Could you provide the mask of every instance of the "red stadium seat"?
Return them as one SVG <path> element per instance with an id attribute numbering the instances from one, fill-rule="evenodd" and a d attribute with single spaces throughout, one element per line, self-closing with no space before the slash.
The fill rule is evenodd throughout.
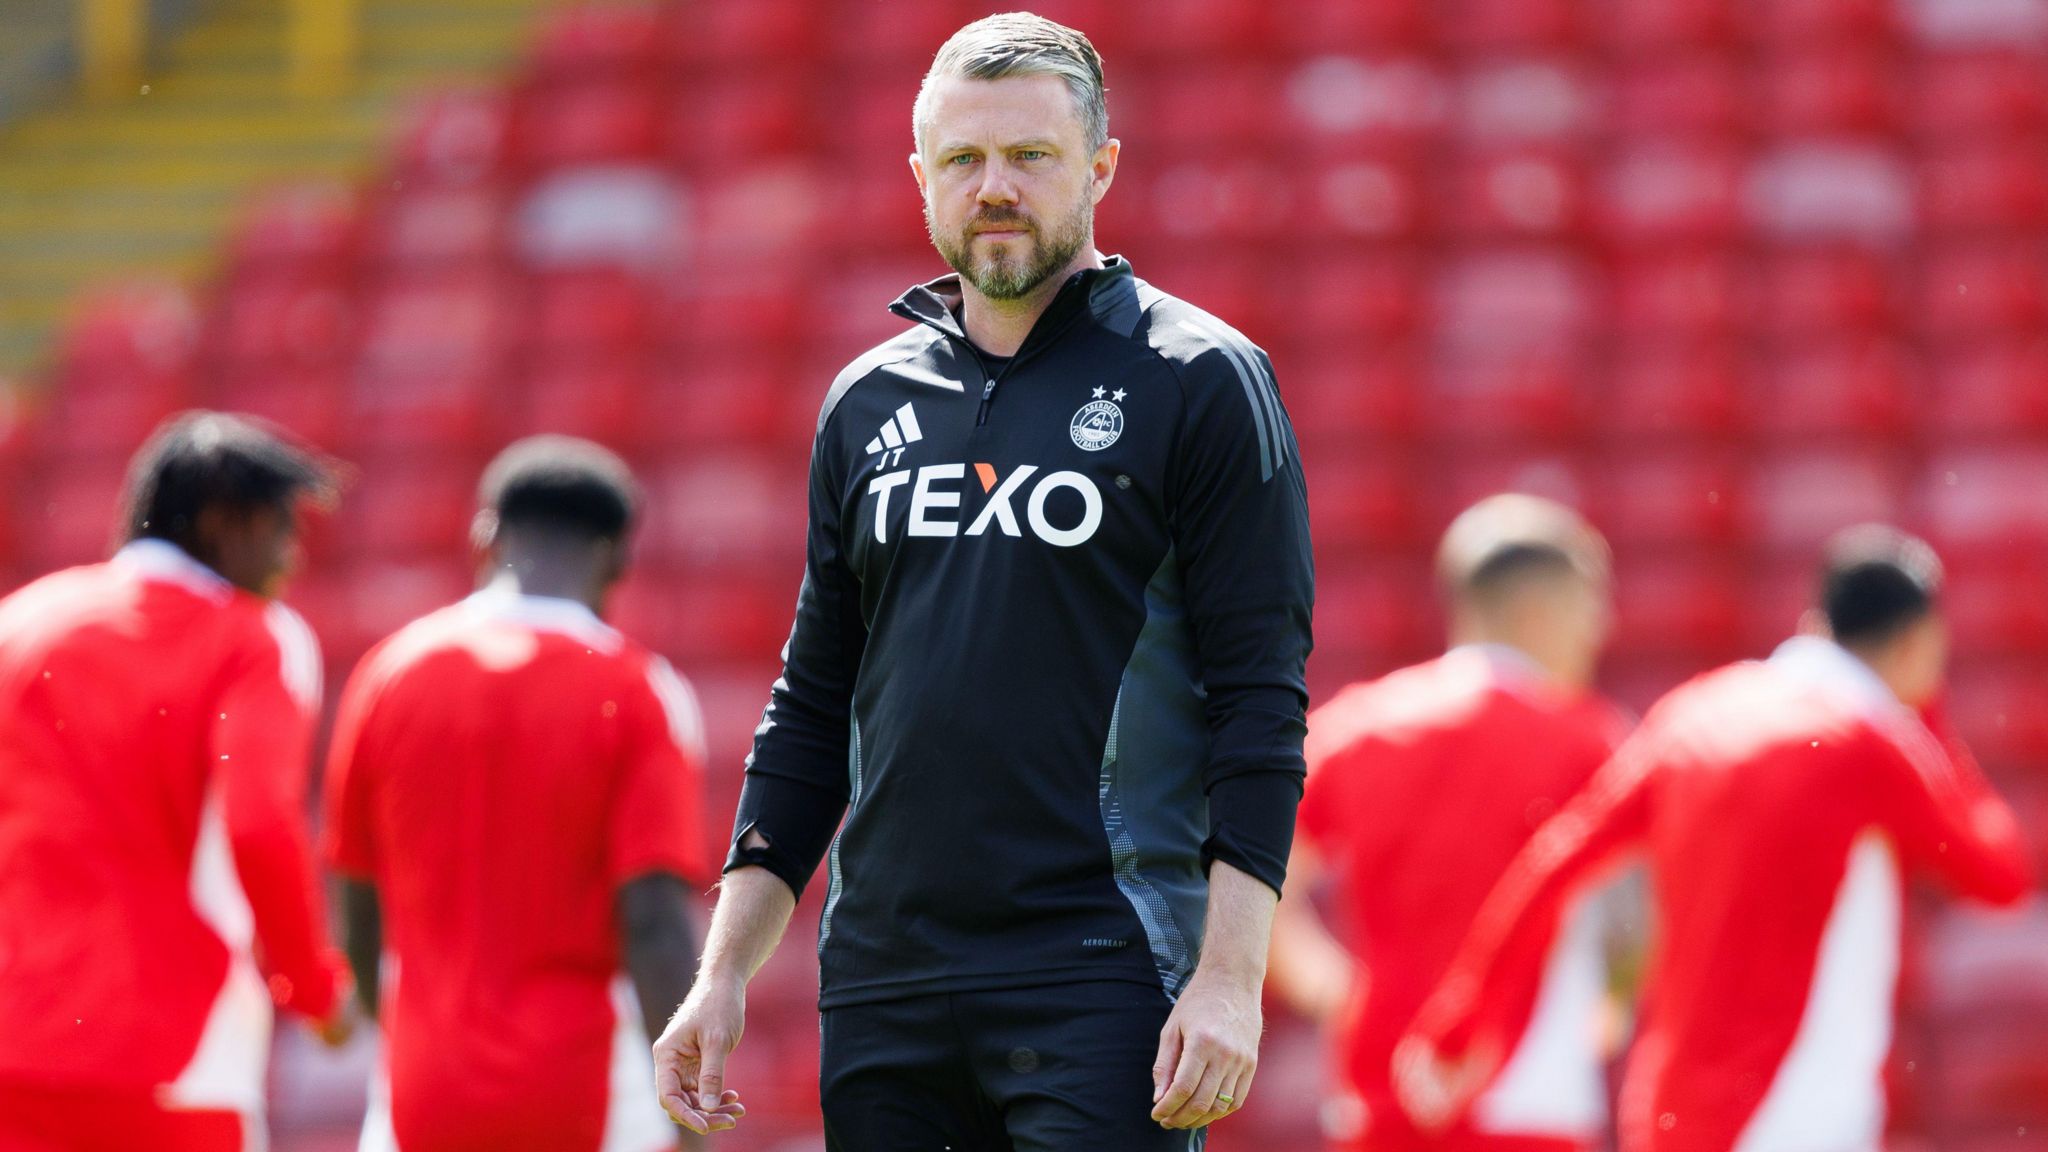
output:
<path id="1" fill-rule="evenodd" d="M 1317 155 L 1302 157 L 1297 192 L 1305 201 L 1288 218 L 1304 239 L 1319 244 L 1332 237 L 1375 240 L 1415 238 L 1424 231 L 1432 197 L 1423 186 L 1418 158 L 1399 151 L 1343 154 L 1320 148 Z"/>
<path id="2" fill-rule="evenodd" d="M 1452 161 L 1440 201 L 1441 228 L 1453 238 L 1495 241 L 1534 238 L 1556 238 L 1575 231 L 1584 223 L 1587 199 L 1585 174 L 1576 156 L 1558 150 L 1516 149 L 1471 155 Z"/>
<path id="3" fill-rule="evenodd" d="M 813 4 L 811 18 L 823 24 L 824 44 L 838 66 L 850 74 L 896 69 L 898 65 L 921 72 L 944 42 L 962 26 L 986 12 L 961 0 L 931 0 L 918 4 L 878 3 L 847 3 L 830 5 L 829 14 L 820 14 Z"/>
<path id="4" fill-rule="evenodd" d="M 1452 129 L 1474 148 L 1482 150 L 1518 147 L 1566 149 L 1587 141 L 1600 126 L 1601 99 L 1582 63 L 1571 56 L 1544 56 L 1486 63 L 1467 67 L 1458 76 Z"/>
<path id="5" fill-rule="evenodd" d="M 110 286 L 85 298 L 58 335 L 54 374 L 56 391 L 44 422 L 46 443 L 71 454 L 126 454 L 138 446 L 159 420 L 190 403 L 200 346 L 197 314 L 189 294 L 175 285 L 135 282 Z"/>
<path id="6" fill-rule="evenodd" d="M 1429 371 L 1422 407 L 1428 432 L 1445 443 L 1479 444 L 1498 441 L 1555 443 L 1575 439 L 1585 431 L 1591 399 L 1601 389 L 1597 362 L 1567 344 L 1549 347 L 1439 357 Z"/>
<path id="7" fill-rule="evenodd" d="M 1599 463 L 1588 491 L 1588 513 L 1612 539 L 1640 548 L 1684 547 L 1704 553 L 1717 548 L 1723 556 L 1740 538 L 1747 477 L 1739 460 L 1728 450 L 1659 450 L 1638 450 L 1609 456 Z"/>
<path id="8" fill-rule="evenodd" d="M 1373 3 L 1360 3 L 1355 0 L 1295 0 L 1272 8 L 1270 19 L 1276 46 L 1287 53 L 1306 56 L 1335 49 L 1406 47 L 1421 43 L 1429 35 L 1428 4 L 1421 0 L 1379 0 Z"/>
<path id="9" fill-rule="evenodd" d="M 763 156 L 800 153 L 817 141 L 811 114 L 811 96 L 804 73 L 792 70 L 751 70 L 691 75 L 673 102 L 667 129 L 667 153 L 686 170 L 719 170 L 738 162 L 757 164 Z M 911 113 L 907 104 L 897 109 L 894 138 L 907 155 Z M 747 5 L 695 5 L 699 10 Z M 866 120 L 859 123 L 865 143 Z"/>
<path id="10" fill-rule="evenodd" d="M 1409 54 L 1369 56 L 1317 55 L 1296 66 L 1285 79 L 1288 119 L 1313 138 L 1390 147 L 1422 145 L 1445 121 L 1453 99 L 1439 67 L 1428 58 Z"/>
<path id="11" fill-rule="evenodd" d="M 1932 249 L 1925 254 L 1914 314 L 1929 334 L 1947 338 L 1979 336 L 2003 332 L 2036 334 L 2048 320 L 2048 268 L 2044 266 L 2041 243 L 2013 239 Z"/>
<path id="12" fill-rule="evenodd" d="M 466 548 L 482 461 L 474 453 L 438 458 L 410 455 L 369 455 L 352 461 L 366 481 L 352 487 L 334 516 L 333 533 L 336 546 L 351 560 L 406 560 L 441 557 L 459 561 Z"/>
<path id="13" fill-rule="evenodd" d="M 237 276 L 277 269 L 331 274 L 345 269 L 352 254 L 358 220 L 355 198 L 347 188 L 336 183 L 308 182 L 261 194 L 244 209 L 229 241 L 228 263 Z"/>
<path id="14" fill-rule="evenodd" d="M 770 445 L 784 442 L 790 429 L 802 432 L 799 442 L 806 452 L 815 429 L 819 408 L 832 378 L 828 375 L 792 385 L 791 372 L 781 358 L 758 349 L 736 349 L 721 353 L 709 350 L 678 356 L 657 369 L 650 390 L 640 398 L 629 442 L 657 455 L 687 458 L 704 451 Z"/>
<path id="15" fill-rule="evenodd" d="M 772 465 L 756 455 L 729 451 L 700 453 L 662 466 L 643 478 L 648 491 L 648 517 L 642 531 L 642 548 L 652 560 L 699 565 L 787 564 L 793 573 L 801 565 L 804 545 L 802 528 L 807 516 L 806 480 L 803 468 Z"/>
<path id="16" fill-rule="evenodd" d="M 1681 249 L 1669 250 L 1627 250 L 1616 263 L 1613 323 L 1623 335 L 1640 340 L 1693 340 L 1730 335 L 1750 322 L 1755 305 L 1755 269 L 1746 258 L 1726 249 Z"/>
<path id="17" fill-rule="evenodd" d="M 511 141 L 512 102 L 508 94 L 494 90 L 457 90 L 433 93 L 417 101 L 402 117 L 394 158 L 394 175 L 412 185 L 461 185 L 495 178 L 503 173 Z"/>
<path id="18" fill-rule="evenodd" d="M 592 351 L 584 353 L 568 352 L 545 356 L 531 367 L 497 412 L 497 437 L 505 441 L 542 432 L 581 436 L 618 448 L 642 435 L 651 416 L 645 405 L 652 386 L 648 370 L 638 357 Z"/>
<path id="19" fill-rule="evenodd" d="M 1488 450 L 1482 446 L 1469 443 L 1435 450 L 1418 468 L 1426 482 L 1419 496 L 1424 541 L 1434 542 L 1458 514 L 1482 498 L 1504 492 L 1517 492 L 1545 497 L 1576 508 L 1586 506 L 1589 478 L 1575 455 L 1561 450 L 1531 449 Z"/>
<path id="20" fill-rule="evenodd" d="M 1792 348 L 1766 361 L 1756 379 L 1753 403 L 1758 426 L 1765 435 L 1792 442 L 1830 436 L 1858 437 L 1874 442 L 1894 442 L 1909 431 L 1920 386 L 1920 365 L 1902 346 L 1880 338 L 1852 338 L 1817 342 Z"/>
<path id="21" fill-rule="evenodd" d="M 398 280 L 379 289 L 367 305 L 365 341 L 352 386 L 351 432 L 365 443 L 382 445 L 466 443 L 482 433 L 485 412 L 510 342 L 506 286 L 487 275 Z"/>
<path id="22" fill-rule="evenodd" d="M 1469 51 L 1502 52 L 1535 49 L 1552 49 L 1575 46 L 1584 34 L 1584 6 L 1574 0 L 1448 0 L 1433 6 L 1435 36 L 1452 47 Z"/>
<path id="23" fill-rule="evenodd" d="M 1705 46 L 1725 46 L 1737 37 L 1740 25 L 1733 0 L 1606 0 L 1592 7 L 1588 22 L 1594 36 L 1618 57 L 1625 59 L 1667 54 Z"/>
<path id="24" fill-rule="evenodd" d="M 2002 556 L 1943 548 L 1947 569 L 1943 591 L 1944 614 L 1951 629 L 1957 651 L 1973 654 L 2024 655 L 2042 652 L 2048 644 L 2048 599 L 2039 594 L 2048 570 L 2043 561 L 2041 524 L 2023 522 L 2020 532 L 2032 546 L 2032 551 Z"/>
<path id="25" fill-rule="evenodd" d="M 125 458 L 119 454 L 87 459 L 64 454 L 37 463 L 21 488 L 10 492 L 20 547 L 15 559 L 27 576 L 33 577 L 73 565 L 98 561 L 110 555 L 125 469 Z"/>
<path id="26" fill-rule="evenodd" d="M 1858 248 L 1828 248 L 1781 251 L 1764 261 L 1764 295 L 1757 315 L 1776 336 L 1790 338 L 1891 331 L 1900 318 L 1903 293 L 1894 279 L 1896 270 L 1880 255 Z"/>
<path id="27" fill-rule="evenodd" d="M 512 149 L 517 160 L 530 169 L 547 170 L 565 166 L 644 161 L 658 157 L 664 149 L 665 103 L 660 87 L 611 77 L 596 77 L 586 80 L 524 91 L 518 100 Z"/>
<path id="28" fill-rule="evenodd" d="M 1751 574 L 1745 598 L 1742 631 L 1743 648 L 1751 655 L 1762 655 L 1770 652 L 1801 627 L 1804 616 L 1813 605 L 1817 589 L 1818 547 L 1810 547 L 1769 557 Z"/>
<path id="29" fill-rule="evenodd" d="M 1946 352 L 1933 363 L 1930 402 L 1923 406 L 1923 415 L 1942 438 L 1957 439 L 2048 435 L 2048 342 L 2020 339 L 1965 345 Z"/>
<path id="30" fill-rule="evenodd" d="M 467 524 L 454 542 L 441 544 L 437 553 L 407 560 L 376 558 L 353 564 L 346 572 L 339 606 L 344 610 L 346 636 L 358 646 L 376 642 L 423 615 L 459 601 L 472 590 L 475 573 L 467 561 Z M 332 641 L 330 656 L 343 656 L 343 640 Z"/>
<path id="31" fill-rule="evenodd" d="M 1254 0 L 1124 0 L 1103 16 L 1115 26 L 1112 36 L 1131 57 L 1141 60 L 1148 56 L 1168 61 L 1183 61 L 1196 56 L 1239 56 L 1263 54 L 1271 38 L 1268 22 L 1274 6 Z"/>
<path id="32" fill-rule="evenodd" d="M 1788 53 L 1768 59 L 1758 72 L 1755 104 L 1763 130 L 1782 135 L 1817 135 L 1890 132 L 1899 129 L 1903 100 L 1899 61 L 1894 55 L 1865 47 L 1834 46 L 1817 48 L 1793 43 Z"/>
<path id="33" fill-rule="evenodd" d="M 1311 660 L 1312 674 L 1320 674 L 1324 690 L 1311 697 L 1319 702 L 1343 683 L 1388 670 L 1425 654 L 1442 642 L 1441 608 L 1426 564 L 1412 561 L 1349 563 L 1318 574 L 1316 613 L 1317 650 Z"/>
<path id="34" fill-rule="evenodd" d="M 673 56 L 689 71 L 723 67 L 753 68 L 767 61 L 809 60 L 820 51 L 824 22 L 816 17 L 817 6 L 809 0 L 749 0 L 745 3 L 692 3 L 667 5 L 668 27 L 665 33 Z"/>
<path id="35" fill-rule="evenodd" d="M 1910 241 L 1916 222 L 1914 173 L 1903 151 L 1877 136 L 1793 138 L 1755 158 L 1746 182 L 1745 207 L 1755 229 L 1783 243 L 1852 242 L 1890 249 Z"/>
<path id="36" fill-rule="evenodd" d="M 527 65 L 528 74 L 548 83 L 603 77 L 653 77 L 663 68 L 666 45 L 661 10 L 652 4 L 605 0 L 601 3 L 578 3 L 552 13 L 534 41 Z"/>
<path id="37" fill-rule="evenodd" d="M 1241 160 L 1221 162 L 1185 162 L 1159 171 L 1150 186 L 1152 214 L 1162 235 L 1179 239 L 1211 238 L 1227 244 L 1245 245 L 1272 238 L 1286 230 L 1295 207 L 1277 190 L 1286 187 L 1279 168 L 1255 161 Z"/>
<path id="38" fill-rule="evenodd" d="M 800 277 L 793 268 L 772 260 L 749 265 L 736 262 L 728 275 L 671 278 L 655 285 L 655 331 L 667 348 L 687 353 L 706 348 L 745 347 L 755 356 L 754 348 L 790 348 L 807 330 L 808 320 Z"/>
<path id="39" fill-rule="evenodd" d="M 1280 86 L 1279 74 L 1269 66 L 1252 61 L 1196 65 L 1175 59 L 1146 78 L 1128 115 L 1118 107 L 1115 132 L 1161 154 L 1185 155 L 1190 160 L 1230 162 L 1232 154 L 1264 145 L 1272 138 L 1273 95 Z"/>
<path id="40" fill-rule="evenodd" d="M 1341 450 L 1318 454 L 1314 442 L 1304 446 L 1304 470 L 1315 479 L 1310 488 L 1310 512 L 1319 552 L 1333 557 L 1350 558 L 1388 554 L 1391 550 L 1413 545 L 1420 540 L 1419 497 L 1431 482 L 1417 471 L 1420 462 L 1415 454 L 1391 445 L 1352 444 Z"/>
<path id="41" fill-rule="evenodd" d="M 592 356 L 633 352 L 645 348 L 653 338 L 651 289 L 640 278 L 617 269 L 600 268 L 538 275 L 530 279 L 527 319 L 521 333 L 531 348 L 548 353 Z"/>
<path id="42" fill-rule="evenodd" d="M 2038 704 L 2048 693 L 2048 669 L 2040 665 L 2037 653 L 2019 658 L 2004 656 L 1959 660 L 1949 679 L 1947 698 L 1953 724 L 1977 756 L 1989 763 L 2039 764 L 2048 763 L 2048 714 Z"/>
<path id="43" fill-rule="evenodd" d="M 1647 343 L 1618 350 L 1608 385 L 1593 408 L 1597 428 L 1603 436 L 1621 445 L 1649 438 L 1731 438 L 1749 428 L 1746 375 L 1749 363 L 1743 354 L 1725 344 Z"/>
<path id="44" fill-rule="evenodd" d="M 2022 138 L 2048 129 L 2048 63 L 2040 54 L 2021 51 L 1985 51 L 1929 54 L 1919 58 L 1908 113 L 1919 132 L 1936 142 L 1989 137 Z"/>
<path id="45" fill-rule="evenodd" d="M 1599 269 L 1576 250 L 1565 246 L 1491 247 L 1446 255 L 1439 263 L 1435 288 L 1435 326 L 1438 343 L 1451 353 L 1477 356 L 1529 347 L 1548 348 L 1588 340 L 1600 327 L 1605 299 Z"/>
<path id="46" fill-rule="evenodd" d="M 1743 587 L 1736 564 L 1722 551 L 1645 557 L 1624 551 L 1616 560 L 1616 622 L 1613 651 L 1616 660 L 1682 656 L 1699 668 L 1721 663 L 1745 654 L 1741 628 L 1744 617 Z"/>
<path id="47" fill-rule="evenodd" d="M 2005 236 L 2012 233 L 2037 231 L 2048 224 L 2048 149 L 2038 140 L 1993 139 L 1943 148 L 1922 161 L 1922 212 L 1925 225 L 1936 232 Z"/>
<path id="48" fill-rule="evenodd" d="M 437 271 L 459 266 L 483 267 L 502 255 L 505 248 L 508 205 L 504 190 L 495 184 L 479 181 L 462 184 L 433 184 L 403 189 L 383 199 L 373 210 L 365 229 L 366 254 L 381 268 L 423 271 Z"/>
<path id="49" fill-rule="evenodd" d="M 1416 376 L 1411 357 L 1376 340 L 1331 338 L 1272 350 L 1282 397 L 1304 452 L 1325 447 L 1338 452 L 1378 441 L 1410 439 L 1419 429 L 1420 418 Z"/>
<path id="50" fill-rule="evenodd" d="M 1725 138 L 1747 131 L 1753 123 L 1754 84 L 1726 56 L 1694 53 L 1671 59 L 1651 59 L 1622 65 L 1611 77 L 1609 125 L 1616 134 L 1628 139 L 1652 139 L 1662 136 L 1685 138 Z M 1623 2 L 1623 9 L 1632 9 L 1637 5 Z"/>
<path id="51" fill-rule="evenodd" d="M 1749 34 L 1767 45 L 1798 46 L 1829 42 L 1885 42 L 1899 34 L 1897 6 L 1889 0 L 1743 0 L 1742 18 Z"/>
<path id="52" fill-rule="evenodd" d="M 1937 454 L 1930 460 L 1917 492 L 1920 514 L 1938 543 L 1951 550 L 2033 550 L 2048 555 L 2048 450 L 2037 445 L 1998 448 L 1963 449 Z"/>
<path id="53" fill-rule="evenodd" d="M 353 301 L 343 285 L 329 280 L 300 278 L 288 274 L 236 281 L 216 305 L 213 357 L 222 371 L 244 373 L 279 368 L 313 369 L 338 365 L 351 348 L 354 334 Z"/>
<path id="54" fill-rule="evenodd" d="M 253 415 L 273 422 L 313 445 L 331 449 L 347 439 L 346 419 L 348 404 L 345 370 L 337 366 L 313 368 L 253 367 L 225 370 L 202 399 L 207 406 Z"/>
<path id="55" fill-rule="evenodd" d="M 1743 153 L 1731 143 L 1710 138 L 1666 141 L 1639 138 L 1626 144 L 1597 182 L 1595 225 L 1614 241 L 1644 248 L 1684 241 L 1727 241 L 1743 231 L 1742 208 L 1747 166 Z"/>
<path id="56" fill-rule="evenodd" d="M 686 668 L 704 661 L 756 659 L 778 652 L 789 634 L 794 608 L 798 571 L 786 572 L 787 580 L 765 579 L 761 570 L 703 571 L 666 569 L 639 573 L 637 595 L 622 587 L 611 617 L 622 628 Z M 767 700 L 765 681 L 758 686 L 756 708 Z"/>
<path id="57" fill-rule="evenodd" d="M 1864 448 L 1817 448 L 1810 445 L 1784 448 L 1760 461 L 1751 483 L 1752 536 L 1770 547 L 1796 552 L 1810 563 L 1812 551 L 1832 532 L 1856 524 L 1875 521 L 1896 522 L 1903 507 L 1903 476 L 1899 462 L 1885 452 Z"/>

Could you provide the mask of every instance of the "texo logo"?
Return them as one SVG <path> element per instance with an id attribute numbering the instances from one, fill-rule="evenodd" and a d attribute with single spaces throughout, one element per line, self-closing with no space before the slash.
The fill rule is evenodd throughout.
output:
<path id="1" fill-rule="evenodd" d="M 1013 501 L 1040 468 L 1024 464 L 999 481 L 994 466 L 976 462 L 974 469 L 988 500 L 964 529 L 958 517 L 964 491 L 939 485 L 965 480 L 966 464 L 935 464 L 881 475 L 870 482 L 866 493 L 877 497 L 874 532 L 876 543 L 888 543 L 889 507 L 893 491 L 908 484 L 912 487 L 906 534 L 911 537 L 982 536 L 992 527 L 1008 537 L 1021 537 L 1022 530 Z M 1039 477 L 1024 501 L 1024 522 L 1039 539 L 1057 547 L 1075 547 L 1090 540 L 1100 526 L 1103 509 L 1101 494 L 1092 480 L 1078 472 L 1058 471 Z M 1050 496 L 1062 488 L 1078 493 L 1084 509 L 1078 522 L 1070 526 L 1054 525 L 1045 509 Z"/>

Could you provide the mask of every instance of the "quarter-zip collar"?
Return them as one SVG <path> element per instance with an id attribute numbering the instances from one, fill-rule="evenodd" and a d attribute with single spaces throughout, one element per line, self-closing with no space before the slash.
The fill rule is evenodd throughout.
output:
<path id="1" fill-rule="evenodd" d="M 1133 278 L 1130 263 L 1120 256 L 1106 256 L 1101 267 L 1082 270 L 1071 275 L 1036 322 L 1010 362 L 1014 364 L 1028 358 L 1062 333 L 1080 316 L 1097 308 L 1100 300 L 1128 286 Z M 890 306 L 894 314 L 928 326 L 970 348 L 974 347 L 961 325 L 958 312 L 963 296 L 959 274 L 951 274 L 909 289 Z"/>

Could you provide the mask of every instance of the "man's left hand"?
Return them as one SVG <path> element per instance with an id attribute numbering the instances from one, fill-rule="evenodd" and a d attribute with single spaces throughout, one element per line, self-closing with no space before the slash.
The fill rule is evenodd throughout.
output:
<path id="1" fill-rule="evenodd" d="M 1204 1126 L 1243 1107 L 1256 1069 L 1262 1021 L 1259 980 L 1236 980 L 1198 968 L 1173 1009 L 1162 1032 L 1153 1072 L 1155 1106 L 1150 1115 L 1166 1129 L 1189 1129 Z"/>

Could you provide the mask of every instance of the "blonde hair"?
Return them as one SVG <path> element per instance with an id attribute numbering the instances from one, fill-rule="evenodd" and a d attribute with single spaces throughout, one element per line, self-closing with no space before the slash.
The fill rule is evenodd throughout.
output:
<path id="1" fill-rule="evenodd" d="M 1538 570 L 1568 570 L 1583 579 L 1604 585 L 1611 573 L 1611 553 L 1606 540 L 1578 512 L 1553 500 L 1512 492 L 1483 499 L 1460 514 L 1445 533 L 1437 554 L 1437 575 L 1445 593 L 1455 600 L 1485 599 L 1522 574 Z"/>
<path id="2" fill-rule="evenodd" d="M 936 80 L 955 77 L 991 81 L 1014 76 L 1052 75 L 1061 78 L 1072 95 L 1090 151 L 1100 148 L 1109 139 L 1103 60 L 1083 33 L 1029 12 L 1013 12 L 986 16 L 959 29 L 939 50 L 922 83 L 913 108 L 913 134 L 917 147 L 922 150 L 930 109 L 930 92 Z"/>

